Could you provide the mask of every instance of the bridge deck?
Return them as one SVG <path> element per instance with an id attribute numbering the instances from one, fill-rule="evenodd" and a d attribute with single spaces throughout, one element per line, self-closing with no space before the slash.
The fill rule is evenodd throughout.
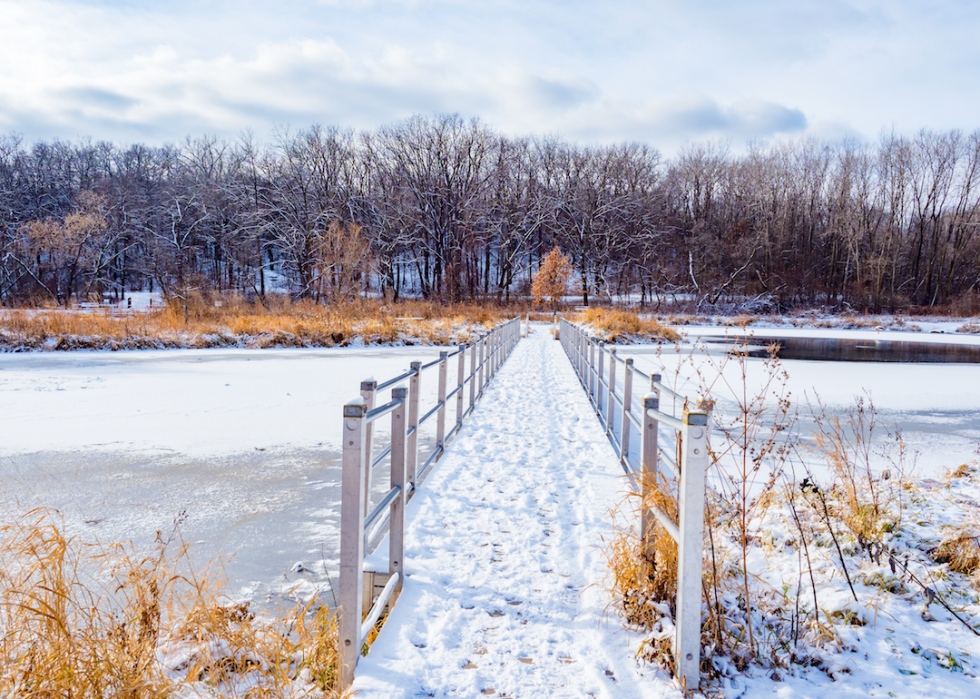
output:
<path id="1" fill-rule="evenodd" d="M 360 697 L 624 697 L 662 696 L 675 693 L 662 673 L 639 669 L 633 659 L 639 638 L 623 629 L 602 587 L 607 575 L 603 544 L 611 532 L 611 510 L 626 498 L 627 487 L 622 471 L 558 342 L 552 340 L 547 326 L 538 325 L 520 342 L 487 391 L 475 414 L 409 505 L 405 560 L 407 577 L 403 593 L 368 656 L 360 659 L 353 688 Z"/>

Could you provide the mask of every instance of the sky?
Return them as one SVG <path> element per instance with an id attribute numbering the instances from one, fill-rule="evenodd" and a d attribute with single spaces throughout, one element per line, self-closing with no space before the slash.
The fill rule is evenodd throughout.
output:
<path id="1" fill-rule="evenodd" d="M 980 3 L 969 0 L 767 0 L 653 0 L 468 2 L 463 0 L 215 0 L 0 0 L 0 133 L 19 133 L 29 140 L 87 138 L 156 144 L 209 134 L 232 139 L 247 129 L 263 140 L 285 126 L 296 130 L 317 123 L 367 130 L 417 114 L 458 113 L 511 135 L 553 135 L 583 143 L 642 141 L 669 153 L 692 141 L 723 140 L 733 144 L 800 137 L 875 139 L 881 132 L 980 128 Z"/>

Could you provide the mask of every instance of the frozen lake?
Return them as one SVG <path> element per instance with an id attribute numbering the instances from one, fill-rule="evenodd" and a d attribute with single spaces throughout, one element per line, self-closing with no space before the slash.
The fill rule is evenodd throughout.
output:
<path id="1" fill-rule="evenodd" d="M 379 382 L 404 372 L 412 360 L 430 361 L 438 356 L 438 347 L 301 350 L 216 350 L 0 354 L 0 506 L 10 516 L 41 506 L 58 509 L 71 533 L 106 542 L 129 541 L 149 547 L 159 529 L 166 535 L 179 518 L 183 537 L 200 563 L 222 556 L 232 592 L 259 602 L 277 603 L 280 595 L 305 598 L 337 571 L 336 549 L 339 538 L 339 441 L 342 404 L 359 394 L 359 381 L 373 375 Z M 785 359 L 793 401 L 800 407 L 804 434 L 808 427 L 805 401 L 818 395 L 832 411 L 840 411 L 865 390 L 871 393 L 883 428 L 901 428 L 908 444 L 920 451 L 917 474 L 928 477 L 973 459 L 980 437 L 980 364 L 830 362 Z M 693 366 L 686 351 L 645 346 L 619 346 L 619 356 L 633 357 L 638 368 L 648 372 L 659 370 L 684 393 L 694 395 Z M 806 330 L 808 336 L 944 341 L 951 338 L 917 334 Z M 435 374 L 430 370 L 423 379 L 423 405 L 435 403 Z M 752 358 L 746 363 L 750 384 L 760 380 L 762 360 Z M 724 374 L 731 387 L 740 385 L 739 368 L 729 363 Z M 732 395 L 720 387 L 714 394 L 723 410 L 732 406 Z M 717 346 L 697 362 L 720 361 L 725 349 Z M 724 329 L 684 328 L 689 335 L 726 333 Z M 451 389 L 456 368 L 455 358 L 448 364 Z M 980 344 L 980 338 L 953 338 L 956 342 Z M 308 572 L 291 572 L 298 560 Z"/>
<path id="2" fill-rule="evenodd" d="M 980 441 L 980 365 L 968 359 L 963 363 L 952 362 L 948 352 L 940 363 L 873 361 L 823 361 L 812 359 L 784 359 L 779 363 L 786 372 L 788 395 L 799 412 L 800 437 L 806 439 L 814 426 L 808 405 L 814 405 L 818 397 L 832 414 L 841 414 L 859 396 L 872 398 L 880 423 L 875 433 L 900 430 L 906 444 L 919 451 L 916 472 L 920 477 L 936 477 L 945 469 L 974 461 Z M 698 392 L 695 366 L 700 366 L 705 376 L 716 375 L 709 365 L 722 365 L 727 349 L 724 343 L 704 342 L 702 351 L 686 346 L 680 353 L 671 347 L 633 345 L 617 347 L 619 357 L 632 357 L 637 368 L 646 372 L 661 371 L 667 386 L 676 381 L 678 392 L 693 396 Z M 954 345 L 964 357 L 971 357 L 970 350 L 980 347 L 980 337 L 937 335 L 907 332 L 796 329 L 792 330 L 759 329 L 755 335 L 773 340 L 815 338 L 826 343 L 840 338 L 850 345 L 897 343 Z M 731 411 L 743 383 L 739 363 L 729 360 L 723 371 L 723 380 L 716 382 L 712 395 L 719 403 L 718 410 Z M 679 328 L 692 339 L 715 340 L 744 332 L 735 328 Z M 764 382 L 764 359 L 750 356 L 746 361 L 746 384 L 751 390 Z"/>
<path id="3" fill-rule="evenodd" d="M 299 350 L 218 350 L 5 354 L 0 356 L 0 503 L 8 517 L 40 506 L 59 510 L 69 532 L 104 542 L 132 541 L 139 546 L 151 546 L 158 529 L 169 534 L 176 518 L 197 562 L 222 557 L 233 591 L 258 601 L 277 602 L 279 593 L 295 590 L 300 598 L 337 569 L 336 550 L 339 534 L 340 430 L 343 403 L 359 394 L 360 381 L 371 376 L 383 381 L 407 370 L 411 361 L 436 359 L 441 347 Z M 435 403 L 434 373 L 424 373 L 422 405 Z M 297 561 L 302 561 L 310 572 L 290 572 Z M 419 433 L 424 444 L 432 420 Z"/>

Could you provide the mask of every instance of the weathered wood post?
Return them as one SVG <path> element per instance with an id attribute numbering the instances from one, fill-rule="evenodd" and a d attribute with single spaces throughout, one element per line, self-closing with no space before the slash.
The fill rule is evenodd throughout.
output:
<path id="1" fill-rule="evenodd" d="M 458 354 L 457 390 L 456 399 L 456 424 L 461 426 L 463 420 L 464 402 L 465 376 L 465 362 L 467 345 L 459 345 Z"/>
<path id="2" fill-rule="evenodd" d="M 408 409 L 408 428 L 409 433 L 407 437 L 406 470 L 409 486 L 415 486 L 418 450 L 418 433 L 419 405 L 421 385 L 421 361 L 414 361 L 409 364 L 412 374 L 409 380 Z"/>
<path id="3" fill-rule="evenodd" d="M 470 359 L 470 372 L 471 376 L 469 380 L 469 411 L 474 410 L 476 391 L 476 374 L 478 362 L 477 359 L 477 346 L 479 339 L 470 346 L 471 361 Z"/>
<path id="4" fill-rule="evenodd" d="M 444 449 L 445 439 L 446 411 L 447 378 L 448 370 L 448 351 L 441 351 L 439 356 L 440 360 L 439 364 L 437 404 L 439 405 L 436 416 L 437 420 L 436 429 L 436 450 Z"/>
<path id="5" fill-rule="evenodd" d="M 364 553 L 364 522 L 366 510 L 363 494 L 366 466 L 364 457 L 366 433 L 365 418 L 367 411 L 364 399 L 359 398 L 344 406 L 343 413 L 341 534 L 339 594 L 338 599 L 340 608 L 339 643 L 340 666 L 339 671 L 341 692 L 346 691 L 351 686 L 357 661 L 360 654 L 360 634 L 363 593 L 362 577 Z"/>
<path id="6" fill-rule="evenodd" d="M 366 472 L 364 482 L 364 490 L 365 512 L 369 505 L 372 479 L 372 470 L 371 466 L 372 458 L 372 447 L 373 423 L 367 423 L 365 433 L 365 449 L 364 458 L 367 464 Z M 360 393 L 365 402 L 366 413 L 375 408 L 375 396 L 377 385 L 377 381 L 372 377 L 361 382 L 360 387 Z"/>
<path id="7" fill-rule="evenodd" d="M 699 681 L 702 581 L 703 535 L 705 503 L 705 474 L 709 464 L 707 445 L 708 416 L 706 412 L 687 412 L 683 415 L 682 460 L 679 491 L 679 523 L 680 539 L 678 545 L 677 626 L 674 647 L 676 676 L 685 690 L 698 689 Z"/>
<path id="8" fill-rule="evenodd" d="M 485 357 L 486 335 L 481 333 L 479 343 L 479 365 L 478 396 L 482 397 L 484 386 L 484 371 Z"/>
<path id="9" fill-rule="evenodd" d="M 628 462 L 630 441 L 631 423 L 629 417 L 631 413 L 633 366 L 633 358 L 626 358 L 625 363 L 623 382 L 623 403 L 621 419 L 620 460 L 624 465 Z"/>
<path id="10" fill-rule="evenodd" d="M 615 393 L 616 368 L 617 364 L 616 348 L 610 348 L 608 387 L 606 406 L 606 432 L 608 436 L 614 434 L 615 412 L 615 403 L 614 399 Z"/>
<path id="11" fill-rule="evenodd" d="M 641 554 L 644 566 L 650 571 L 655 561 L 655 526 L 656 520 L 651 504 L 658 485 L 659 463 L 659 451 L 658 442 L 659 420 L 650 414 L 649 410 L 659 411 L 659 390 L 651 386 L 651 391 L 642 397 L 643 413 L 641 436 L 641 465 L 642 480 L 640 484 L 641 498 Z M 659 375 L 654 374 L 651 384 L 659 380 Z"/>
<path id="12" fill-rule="evenodd" d="M 499 367 L 501 333 L 499 328 L 495 327 L 492 332 L 491 372 L 490 376 L 491 380 L 496 374 Z"/>
<path id="13" fill-rule="evenodd" d="M 403 385 L 392 389 L 391 395 L 394 402 L 400 400 L 401 404 L 392 411 L 391 424 L 391 465 L 390 488 L 400 487 L 400 491 L 391 504 L 389 523 L 389 575 L 399 574 L 399 580 L 388 604 L 394 605 L 402 587 L 404 576 L 404 553 L 405 507 L 407 500 L 406 444 L 407 422 L 407 390 Z"/>
<path id="14" fill-rule="evenodd" d="M 597 343 L 590 338 L 588 344 L 589 348 L 588 369 L 588 375 L 587 380 L 589 388 L 589 394 L 594 403 L 597 399 L 596 392 L 596 345 Z"/>
<path id="15" fill-rule="evenodd" d="M 604 374 L 604 364 L 605 344 L 603 341 L 599 341 L 598 346 L 598 366 L 597 375 L 596 398 L 596 412 L 602 423 L 602 390 L 601 379 Z"/>

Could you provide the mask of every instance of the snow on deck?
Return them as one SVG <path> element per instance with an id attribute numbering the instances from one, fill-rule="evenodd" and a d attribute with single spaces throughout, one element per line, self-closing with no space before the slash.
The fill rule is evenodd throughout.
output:
<path id="1" fill-rule="evenodd" d="M 532 334 L 520 342 L 495 378 L 473 416 L 408 507 L 404 590 L 368 656 L 359 661 L 353 688 L 362 698 L 503 696 L 508 697 L 657 697 L 679 694 L 662 675 L 636 667 L 637 637 L 624 630 L 603 589 L 607 565 L 601 548 L 611 529 L 610 509 L 623 501 L 628 487 L 621 468 L 562 349 L 545 326 L 532 327 Z"/>

